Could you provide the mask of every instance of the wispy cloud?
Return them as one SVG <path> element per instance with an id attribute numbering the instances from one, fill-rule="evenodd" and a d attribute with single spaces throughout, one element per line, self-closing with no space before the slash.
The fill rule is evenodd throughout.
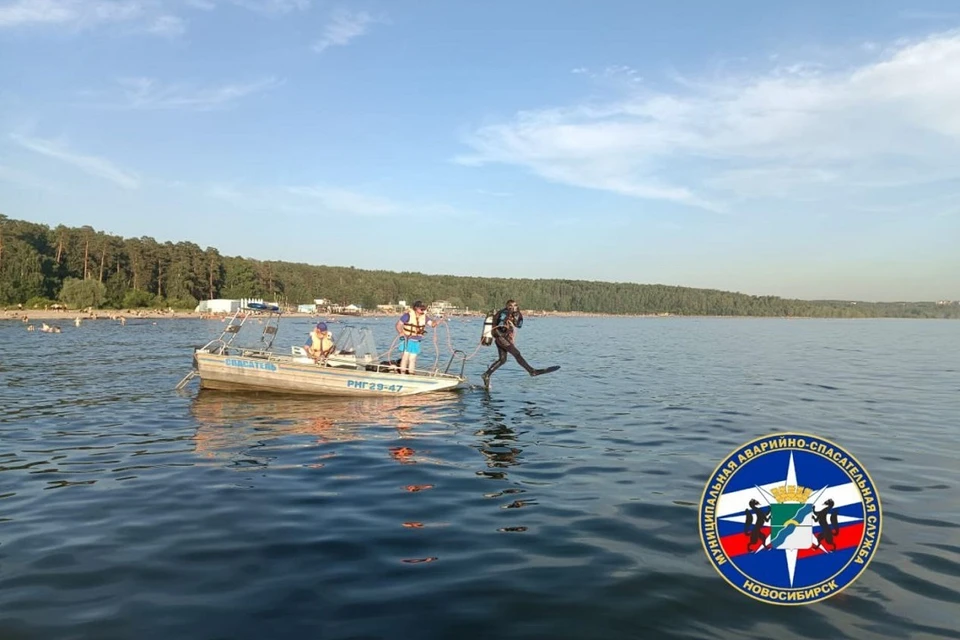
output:
<path id="1" fill-rule="evenodd" d="M 57 28 L 78 33 L 110 25 L 116 26 L 123 33 L 135 35 L 147 34 L 169 38 L 177 37 L 186 32 L 186 21 L 170 11 L 175 7 L 170 1 L 158 0 L 17 0 L 10 4 L 0 6 L 0 28 L 21 28 L 40 27 Z"/>
<path id="2" fill-rule="evenodd" d="M 149 33 L 166 37 L 176 37 L 181 35 L 185 32 L 186 28 L 184 20 L 178 16 L 170 15 L 161 15 L 151 22 L 146 29 Z"/>
<path id="3" fill-rule="evenodd" d="M 112 109 L 155 110 L 191 110 L 206 111 L 225 108 L 239 100 L 257 93 L 264 92 L 282 84 L 281 80 L 272 77 L 243 83 L 229 83 L 205 87 L 181 83 L 165 84 L 153 78 L 139 77 L 118 80 L 122 95 L 118 97 L 108 96 L 98 102 L 88 104 L 87 106 Z M 83 95 L 92 96 L 103 96 L 105 92 L 87 91 Z"/>
<path id="4" fill-rule="evenodd" d="M 265 15 L 284 15 L 299 11 L 307 11 L 311 6 L 311 0 L 179 0 L 189 8 L 207 11 L 211 11 L 220 6 L 228 6 L 239 7 Z"/>
<path id="5" fill-rule="evenodd" d="M 20 0 L 0 7 L 0 27 L 10 27 L 28 24 L 65 22 L 75 17 L 75 12 L 69 4 L 56 0 Z"/>
<path id="6" fill-rule="evenodd" d="M 153 3 L 146 0 L 16 0 L 0 7 L 0 27 L 14 27 L 32 25 L 54 24 L 69 25 L 78 28 L 87 28 L 103 23 L 117 23 L 129 21 L 143 17 Z"/>
<path id="7" fill-rule="evenodd" d="M 311 0 L 229 0 L 235 5 L 263 14 L 287 14 L 296 11 L 307 11 L 311 6 Z"/>
<path id="8" fill-rule="evenodd" d="M 365 12 L 351 12 L 342 10 L 333 14 L 329 23 L 325 26 L 320 38 L 313 44 L 312 48 L 315 52 L 320 53 L 333 46 L 343 46 L 368 32 L 371 25 L 380 20 Z"/>
<path id="9" fill-rule="evenodd" d="M 323 184 L 311 185 L 259 186 L 228 184 L 211 185 L 205 190 L 208 196 L 227 202 L 238 208 L 254 211 L 280 212 L 296 216 L 313 216 L 321 213 L 326 214 L 376 218 L 434 218 L 440 216 L 446 219 L 460 219 L 476 217 L 474 213 L 445 204 L 432 202 L 422 203 L 406 202 L 387 197 L 362 192 L 357 190 Z"/>
<path id="10" fill-rule="evenodd" d="M 186 21 L 177 13 L 187 9 L 211 11 L 223 6 L 238 7 L 267 16 L 279 16 L 310 9 L 311 0 L 0 0 L 0 20 L 0 28 L 35 27 L 45 26 L 78 31 L 83 31 L 112 24 L 132 26 L 125 31 L 129 34 L 151 34 L 163 37 L 178 37 L 186 31 Z"/>
<path id="11" fill-rule="evenodd" d="M 401 212 L 399 205 L 389 200 L 379 197 L 367 195 L 343 189 L 324 186 L 313 186 L 309 187 L 286 187 L 285 191 L 290 194 L 302 197 L 327 210 L 356 215 L 367 216 L 390 216 Z"/>
<path id="12" fill-rule="evenodd" d="M 722 211 L 735 199 L 825 193 L 824 189 L 848 189 L 897 177 L 924 180 L 933 171 L 945 179 L 960 177 L 960 166 L 956 162 L 960 148 L 960 32 L 947 32 L 869 52 L 858 50 L 856 56 L 873 55 L 869 63 L 832 69 L 819 64 L 796 63 L 774 67 L 762 74 L 744 75 L 725 74 L 701 79 L 676 77 L 673 90 L 654 90 L 646 86 L 620 86 L 618 98 L 604 102 L 520 112 L 513 119 L 477 128 L 465 139 L 475 152 L 456 159 L 464 165 L 503 163 L 523 167 L 550 181 L 642 198 L 661 200 Z"/>
<path id="13" fill-rule="evenodd" d="M 588 67 L 578 67 L 571 70 L 571 73 L 577 75 L 583 75 L 598 81 L 614 83 L 625 83 L 629 84 L 642 82 L 643 79 L 637 70 L 625 65 L 611 65 L 597 71 L 590 70 Z"/>
<path id="14" fill-rule="evenodd" d="M 74 166 L 91 175 L 109 180 L 127 189 L 137 189 L 140 185 L 140 177 L 136 174 L 122 169 L 106 159 L 89 155 L 83 155 L 70 150 L 63 145 L 54 141 L 28 137 L 18 134 L 11 134 L 11 139 L 22 147 L 34 152 Z"/>
<path id="15" fill-rule="evenodd" d="M 293 186 L 283 187 L 282 191 L 299 199 L 303 206 L 315 211 L 319 208 L 326 211 L 364 217 L 401 217 L 405 218 L 418 217 L 432 218 L 439 216 L 449 219 L 460 219 L 476 216 L 472 212 L 443 203 L 429 202 L 406 202 L 327 185 L 315 185 L 313 186 Z"/>

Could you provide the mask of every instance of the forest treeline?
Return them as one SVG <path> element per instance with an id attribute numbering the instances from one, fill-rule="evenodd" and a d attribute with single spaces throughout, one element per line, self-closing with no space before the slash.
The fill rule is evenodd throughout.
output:
<path id="1" fill-rule="evenodd" d="M 406 272 L 379 271 L 224 256 L 214 247 L 202 248 L 193 242 L 159 242 L 149 237 L 125 238 L 84 227 L 49 226 L 0 216 L 0 305 L 39 308 L 59 302 L 71 308 L 157 308 L 194 309 L 201 299 L 257 297 L 286 304 L 310 303 L 317 298 L 369 308 L 402 300 L 447 300 L 456 305 L 476 310 L 499 308 L 507 298 L 517 298 L 524 309 L 617 314 L 649 314 L 830 317 L 897 317 L 960 318 L 960 305 L 931 302 L 876 303 L 841 301 L 808 301 L 675 286 L 551 279 L 512 279 L 448 276 Z"/>

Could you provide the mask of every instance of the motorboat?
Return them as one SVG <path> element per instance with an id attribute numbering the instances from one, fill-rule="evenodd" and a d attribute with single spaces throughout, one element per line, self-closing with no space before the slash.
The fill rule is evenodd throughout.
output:
<path id="1" fill-rule="evenodd" d="M 372 330 L 367 327 L 345 326 L 334 339 L 335 350 L 328 356 L 315 359 L 301 346 L 292 346 L 289 352 L 277 352 L 273 347 L 283 310 L 275 305 L 251 302 L 237 309 L 219 337 L 194 350 L 192 371 L 176 386 L 180 390 L 193 376 L 199 376 L 201 389 L 275 392 L 279 393 L 336 396 L 405 396 L 457 389 L 466 383 L 464 372 L 466 355 L 456 349 L 442 371 L 438 360 L 431 368 L 418 369 L 411 373 L 399 373 L 396 361 L 388 360 L 389 352 L 379 355 Z M 259 343 L 237 347 L 238 337 L 246 326 L 260 327 L 261 322 L 247 323 L 254 316 L 263 321 Z M 459 372 L 450 372 L 458 355 L 460 359 Z"/>

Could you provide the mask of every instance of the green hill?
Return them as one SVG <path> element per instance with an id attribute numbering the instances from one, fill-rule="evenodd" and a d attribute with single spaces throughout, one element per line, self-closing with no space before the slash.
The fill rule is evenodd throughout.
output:
<path id="1" fill-rule="evenodd" d="M 738 315 L 757 316 L 960 318 L 960 305 L 929 302 L 876 303 L 843 301 L 808 301 L 675 286 L 554 279 L 516 279 L 465 277 L 368 270 L 223 256 L 213 247 L 202 248 L 192 242 L 158 242 L 149 237 L 123 238 L 90 228 L 51 227 L 0 216 L 0 305 L 24 304 L 28 308 L 58 300 L 74 306 L 92 306 L 104 308 L 169 307 L 192 310 L 201 299 L 256 297 L 293 304 L 310 302 L 320 297 L 344 304 L 354 303 L 366 308 L 402 300 L 445 300 L 480 311 L 500 306 L 507 298 L 516 298 L 529 310 L 618 314 Z"/>

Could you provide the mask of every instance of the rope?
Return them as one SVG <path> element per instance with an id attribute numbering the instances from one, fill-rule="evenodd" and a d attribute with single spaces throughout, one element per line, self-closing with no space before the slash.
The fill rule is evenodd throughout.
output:
<path id="1" fill-rule="evenodd" d="M 398 334 L 394 339 L 390 346 L 386 351 L 378 356 L 378 362 L 385 359 L 389 360 L 389 356 L 392 354 L 393 350 L 396 346 L 402 336 Z"/>
<path id="2" fill-rule="evenodd" d="M 450 332 L 448 320 L 444 319 L 443 322 L 445 326 L 446 330 L 447 344 L 451 354 L 452 355 L 455 350 L 453 346 L 452 339 Z M 477 354 L 483 346 L 482 342 L 478 342 L 478 344 L 473 353 L 469 356 L 465 356 L 465 360 L 468 361 L 477 355 Z"/>
<path id="3" fill-rule="evenodd" d="M 449 322 L 445 317 L 438 323 L 446 329 L 446 340 L 450 355 L 452 356 L 456 350 L 453 345 Z M 438 369 L 441 352 L 438 342 L 439 327 L 438 325 L 432 333 L 433 340 L 436 356 L 434 366 L 434 370 Z M 378 361 L 389 360 L 402 335 L 397 335 L 392 342 L 386 351 L 378 356 Z M 479 341 L 474 351 L 468 356 L 464 356 L 465 361 L 469 361 L 477 355 L 484 345 Z"/>

